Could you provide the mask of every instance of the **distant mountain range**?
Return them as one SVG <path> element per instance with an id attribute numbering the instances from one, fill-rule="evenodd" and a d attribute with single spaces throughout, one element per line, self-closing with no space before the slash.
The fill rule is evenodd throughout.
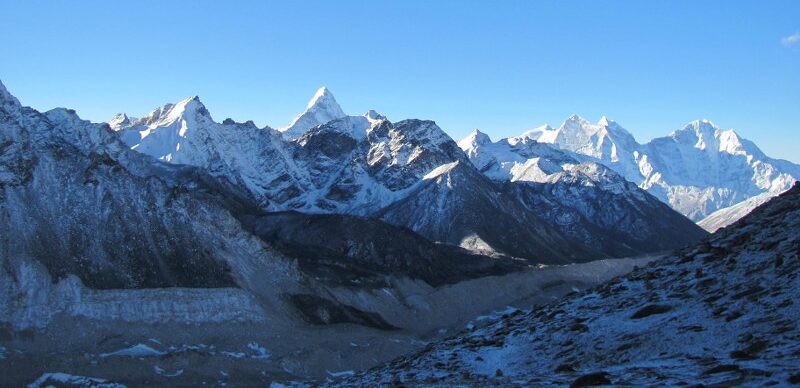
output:
<path id="1" fill-rule="evenodd" d="M 615 122 L 604 117 L 595 125 L 578 116 L 571 116 L 557 129 L 545 126 L 525 132 L 521 137 L 556 146 L 579 159 L 599 162 L 615 170 L 629 181 L 646 190 L 692 220 L 699 221 L 714 212 L 767 192 L 777 194 L 786 190 L 800 177 L 800 166 L 787 161 L 767 157 L 753 142 L 742 138 L 732 130 L 722 130 L 707 119 L 694 121 L 665 137 L 655 139 L 645 144 L 638 143 L 630 133 Z"/>
<path id="2" fill-rule="evenodd" d="M 132 149 L 171 163 L 194 165 L 248 189 L 259 204 L 269 211 L 293 210 L 310 213 L 329 213 L 376 217 L 395 225 L 407 227 L 430 239 L 457 245 L 479 252 L 504 254 L 545 263 L 568 262 L 593 258 L 627 256 L 677 247 L 703 235 L 700 229 L 612 171 L 596 163 L 583 162 L 548 145 L 528 141 L 529 148 L 516 147 L 518 161 L 522 156 L 561 166 L 562 174 L 552 174 L 545 180 L 508 178 L 499 180 L 497 174 L 485 174 L 479 160 L 461 148 L 432 121 L 406 120 L 393 123 L 373 110 L 359 116 L 346 116 L 329 90 L 321 87 L 291 125 L 278 131 L 229 120 L 217 124 L 196 97 L 163 106 L 141 120 L 119 115 L 108 123 Z"/>

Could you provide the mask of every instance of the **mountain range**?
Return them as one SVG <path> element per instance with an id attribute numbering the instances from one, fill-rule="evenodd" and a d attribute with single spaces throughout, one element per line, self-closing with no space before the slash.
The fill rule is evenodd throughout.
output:
<path id="1" fill-rule="evenodd" d="M 379 218 L 391 224 L 411 229 L 427 238 L 490 254 L 504 254 L 544 263 L 562 263 L 604 257 L 620 257 L 674 248 L 702 236 L 700 229 L 635 186 L 627 183 L 624 177 L 596 163 L 582 162 L 553 147 L 529 141 L 526 151 L 519 141 L 518 154 L 564 166 L 562 174 L 551 174 L 549 182 L 508 177 L 508 183 L 482 171 L 483 167 L 433 122 L 413 119 L 393 123 L 373 110 L 359 116 L 345 116 L 329 89 L 321 87 L 290 126 L 279 130 L 226 120 L 217 124 L 196 97 L 158 108 L 141 120 L 119 115 L 108 123 L 132 149 L 171 163 L 194 165 L 247 188 L 266 211 L 292 210 L 318 214 L 344 214 Z"/>
<path id="2" fill-rule="evenodd" d="M 595 161 L 615 170 L 631 182 L 636 184 L 694 221 L 700 221 L 712 213 L 763 193 L 777 194 L 788 189 L 800 176 L 800 166 L 787 161 L 768 157 L 752 142 L 743 138 L 732 130 L 722 130 L 709 120 L 697 120 L 689 123 L 665 137 L 656 138 L 645 144 L 638 143 L 630 133 L 617 123 L 604 117 L 595 124 L 573 114 L 558 128 L 554 129 L 546 125 L 526 132 L 520 137 L 554 145 L 579 159 Z"/>

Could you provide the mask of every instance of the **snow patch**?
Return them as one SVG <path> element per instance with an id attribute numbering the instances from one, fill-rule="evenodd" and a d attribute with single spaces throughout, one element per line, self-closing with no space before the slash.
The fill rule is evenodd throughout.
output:
<path id="1" fill-rule="evenodd" d="M 75 375 L 59 372 L 49 372 L 43 374 L 28 386 L 29 388 L 52 387 L 54 383 L 67 384 L 73 386 L 101 388 L 124 388 L 125 385 L 109 382 L 105 379 L 94 377 L 90 377 Z"/>
<path id="2" fill-rule="evenodd" d="M 447 163 L 440 166 L 434 169 L 421 178 L 424 180 L 431 180 L 436 178 L 449 172 L 457 166 L 459 162 L 455 161 L 456 162 Z"/>
<path id="3" fill-rule="evenodd" d="M 120 356 L 133 357 L 155 357 L 162 356 L 168 353 L 159 351 L 148 346 L 140 343 L 127 348 L 108 353 L 103 353 L 98 356 L 103 357 Z"/>

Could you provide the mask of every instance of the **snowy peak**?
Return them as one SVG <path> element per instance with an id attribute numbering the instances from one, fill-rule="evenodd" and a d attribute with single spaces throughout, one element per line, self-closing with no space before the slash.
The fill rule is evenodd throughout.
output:
<path id="1" fill-rule="evenodd" d="M 720 130 L 715 124 L 708 120 L 695 120 L 687 124 L 682 128 L 674 132 L 670 135 L 676 142 L 686 145 L 692 145 L 696 148 L 703 150 L 714 150 L 719 134 Z"/>
<path id="2" fill-rule="evenodd" d="M 591 125 L 589 121 L 580 116 L 576 114 L 574 114 L 569 117 L 565 121 L 562 125 L 563 126 L 568 125 L 573 123 L 583 127 Z"/>
<path id="3" fill-rule="evenodd" d="M 469 150 L 479 146 L 490 144 L 492 143 L 491 138 L 486 134 L 482 132 L 475 128 L 468 136 L 458 142 L 458 147 L 467 152 Z"/>
<path id="4" fill-rule="evenodd" d="M 132 120 L 124 113 L 118 113 L 108 121 L 108 125 L 114 130 L 117 131 L 124 127 L 130 125 Z"/>
<path id="5" fill-rule="evenodd" d="M 152 111 L 145 117 L 139 119 L 131 120 L 126 114 L 119 114 L 115 116 L 108 123 L 111 128 L 117 130 L 128 128 L 134 126 L 163 126 L 183 120 L 189 119 L 193 121 L 201 117 L 211 120 L 210 114 L 197 95 L 184 99 L 174 104 L 167 104 Z"/>
<path id="6" fill-rule="evenodd" d="M 629 137 L 633 140 L 633 135 L 615 121 L 608 118 L 604 115 L 597 123 L 597 127 L 601 128 L 605 128 L 608 132 L 615 136 L 620 137 Z"/>
<path id="7" fill-rule="evenodd" d="M 343 116 L 344 114 L 333 95 L 327 87 L 323 86 L 316 91 L 314 95 L 308 103 L 305 110 L 311 110 L 326 111 L 338 116 Z"/>
<path id="8" fill-rule="evenodd" d="M 707 119 L 701 119 L 699 120 L 694 120 L 684 126 L 683 130 L 692 130 L 697 133 L 713 133 L 720 129 L 719 127 L 711 121 Z"/>
<path id="9" fill-rule="evenodd" d="M 193 118 L 201 116 L 210 118 L 210 114 L 204 105 L 203 105 L 198 96 L 194 96 L 185 99 L 175 104 L 166 116 L 166 120 L 170 121 L 174 121 L 181 118 L 191 117 Z"/>
<path id="10" fill-rule="evenodd" d="M 373 123 L 384 120 L 387 120 L 386 116 L 380 114 L 374 110 L 368 110 L 363 116 L 367 118 L 371 123 Z"/>
<path id="11" fill-rule="evenodd" d="M 722 130 L 712 122 L 704 119 L 705 120 L 695 120 L 687 124 L 679 130 L 675 131 L 670 135 L 674 140 L 680 144 L 689 146 L 710 152 L 721 152 L 735 155 L 738 154 L 744 154 L 748 152 L 761 154 L 761 150 L 755 149 L 749 150 L 745 149 L 744 140 L 732 129 L 726 130 Z"/>
<path id="12" fill-rule="evenodd" d="M 296 139 L 309 129 L 346 116 L 332 94 L 325 86 L 318 89 L 307 105 L 306 110 L 295 118 L 289 126 L 280 130 L 287 139 Z"/>

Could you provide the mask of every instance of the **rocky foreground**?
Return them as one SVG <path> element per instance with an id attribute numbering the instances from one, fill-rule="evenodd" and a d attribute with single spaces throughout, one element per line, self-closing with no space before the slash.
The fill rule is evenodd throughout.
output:
<path id="1" fill-rule="evenodd" d="M 762 206 L 743 219 L 693 246 L 587 291 L 573 294 L 558 303 L 531 310 L 510 312 L 483 327 L 465 331 L 447 340 L 430 345 L 418 354 L 401 358 L 386 365 L 330 384 L 343 386 L 388 384 L 551 385 L 644 385 L 679 386 L 697 384 L 725 386 L 738 385 L 783 385 L 800 383 L 800 334 L 797 324 L 800 313 L 797 301 L 800 296 L 800 185 L 795 185 L 791 190 Z"/>

